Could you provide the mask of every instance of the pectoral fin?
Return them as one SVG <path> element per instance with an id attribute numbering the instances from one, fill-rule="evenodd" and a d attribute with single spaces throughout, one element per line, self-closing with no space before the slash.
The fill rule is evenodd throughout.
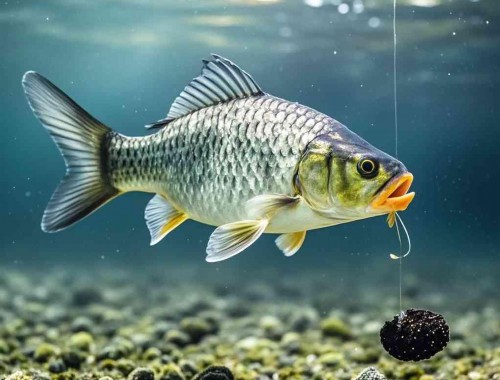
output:
<path id="1" fill-rule="evenodd" d="M 149 202 L 145 211 L 145 215 L 146 223 L 150 232 L 151 238 L 150 245 L 154 245 L 160 241 L 164 237 L 188 218 L 187 215 L 177 210 L 162 196 L 157 194 Z"/>
<path id="2" fill-rule="evenodd" d="M 284 254 L 284 255 L 288 257 L 293 255 L 299 250 L 303 243 L 306 235 L 306 231 L 301 231 L 299 232 L 289 233 L 280 235 L 275 241 L 277 246 Z"/>
<path id="3" fill-rule="evenodd" d="M 276 213 L 284 208 L 293 206 L 297 204 L 300 200 L 300 196 L 291 197 L 286 195 L 276 194 L 266 194 L 262 195 L 259 195 L 249 200 L 246 205 L 248 211 L 251 216 L 256 218 L 260 218 L 271 219 Z"/>
<path id="4" fill-rule="evenodd" d="M 261 220 L 250 220 L 240 221 L 223 225 L 217 228 L 212 234 L 209 240 L 206 251 L 207 253 L 206 262 L 218 262 L 229 258 L 237 254 L 247 248 L 259 238 L 266 228 L 269 220 L 263 219 Z"/>

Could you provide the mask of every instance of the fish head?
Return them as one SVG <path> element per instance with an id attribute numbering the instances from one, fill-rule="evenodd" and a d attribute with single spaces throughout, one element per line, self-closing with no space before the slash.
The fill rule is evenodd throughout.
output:
<path id="1" fill-rule="evenodd" d="M 311 208 L 327 217 L 348 221 L 405 210 L 411 202 L 415 194 L 408 192 L 412 182 L 413 176 L 400 161 L 374 147 L 346 128 L 339 131 L 318 136 L 308 144 L 298 164 L 295 179 L 295 186 Z"/>

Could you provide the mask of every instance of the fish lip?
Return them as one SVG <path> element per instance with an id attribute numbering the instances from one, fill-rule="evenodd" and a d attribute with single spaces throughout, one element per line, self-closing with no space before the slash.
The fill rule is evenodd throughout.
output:
<path id="1" fill-rule="evenodd" d="M 407 193 L 413 181 L 413 176 L 410 172 L 405 172 L 392 178 L 383 186 L 369 206 L 370 211 L 377 213 L 386 213 L 406 210 L 409 205 L 415 196 L 415 192 Z"/>

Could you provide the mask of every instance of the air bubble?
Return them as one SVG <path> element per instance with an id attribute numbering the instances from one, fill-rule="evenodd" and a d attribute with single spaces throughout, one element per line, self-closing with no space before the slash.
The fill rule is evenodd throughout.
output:
<path id="1" fill-rule="evenodd" d="M 349 11 L 349 5 L 345 3 L 341 3 L 337 8 L 338 12 L 341 14 L 347 14 Z"/>
<path id="2" fill-rule="evenodd" d="M 377 17 L 371 17 L 368 21 L 368 23 L 369 27 L 374 28 L 378 28 L 381 24 L 381 20 Z"/>
<path id="3" fill-rule="evenodd" d="M 317 8 L 323 6 L 323 0 L 304 0 L 304 3 L 309 6 Z"/>

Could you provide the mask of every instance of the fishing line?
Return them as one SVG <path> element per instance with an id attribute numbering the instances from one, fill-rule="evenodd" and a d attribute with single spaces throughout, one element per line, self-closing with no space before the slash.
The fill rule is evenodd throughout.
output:
<path id="1" fill-rule="evenodd" d="M 395 157 L 398 158 L 398 115 L 397 94 L 397 26 L 396 22 L 397 10 L 396 6 L 397 4 L 397 0 L 394 0 L 393 3 L 393 82 L 394 104 L 394 110 L 395 132 Z"/>
<path id="2" fill-rule="evenodd" d="M 397 0 L 393 0 L 393 5 L 393 85 L 394 105 L 395 151 L 395 157 L 398 158 L 398 113 L 397 90 L 397 19 Z M 400 248 L 400 255 L 402 251 L 402 242 L 398 224 L 398 220 L 400 221 L 406 233 L 408 239 L 408 243 L 410 248 L 406 254 L 398 257 L 398 256 L 391 254 L 391 259 L 399 259 L 399 298 L 400 310 L 402 310 L 402 288 L 403 258 L 409 254 L 411 247 L 411 243 L 405 226 L 398 214 L 396 212 L 396 226 Z"/>
<path id="3" fill-rule="evenodd" d="M 406 257 L 410 254 L 411 250 L 411 240 L 407 229 L 404 223 L 398 213 L 395 213 L 397 219 L 396 220 L 396 226 L 398 237 L 398 238 L 400 245 L 400 254 L 402 251 L 402 243 L 398 222 L 402 224 L 401 225 L 405 233 L 406 238 L 408 243 L 408 248 L 405 254 L 403 255 L 396 255 L 391 253 L 390 255 L 391 259 L 398 260 Z"/>
<path id="4" fill-rule="evenodd" d="M 402 260 L 400 257 L 399 262 L 399 309 L 402 313 L 403 308 L 402 307 Z M 402 249 L 402 242 L 399 227 L 399 223 L 397 218 L 396 217 L 395 222 L 399 244 L 399 251 L 401 255 Z M 395 255 L 391 254 L 391 258 L 393 259 L 397 259 L 399 258 Z"/>
<path id="5" fill-rule="evenodd" d="M 391 259 L 395 260 L 399 260 L 399 296 L 400 310 L 403 310 L 402 305 L 402 263 L 403 259 L 409 255 L 411 251 L 411 240 L 408 232 L 404 223 L 399 214 L 395 213 L 396 218 L 395 222 L 398 238 L 400 246 L 400 255 L 390 254 Z M 408 248 L 405 254 L 402 256 L 402 243 L 400 231 L 399 226 L 400 222 L 405 233 L 408 243 Z"/>

